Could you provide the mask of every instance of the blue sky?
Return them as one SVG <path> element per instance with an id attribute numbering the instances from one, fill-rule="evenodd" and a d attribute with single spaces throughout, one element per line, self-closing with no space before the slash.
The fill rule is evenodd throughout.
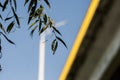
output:
<path id="1" fill-rule="evenodd" d="M 0 59 L 0 63 L 2 66 L 2 72 L 0 72 L 0 80 L 37 80 L 38 76 L 38 62 L 39 44 L 39 36 L 35 32 L 33 39 L 31 38 L 29 34 L 30 32 L 28 29 L 27 21 L 26 17 L 28 16 L 25 10 L 27 9 L 23 7 L 20 6 L 23 6 L 23 1 L 25 0 L 19 0 L 17 4 L 19 5 L 17 13 L 24 18 L 21 18 L 21 28 L 19 29 L 15 32 L 10 34 L 8 37 L 13 40 L 16 44 L 17 45 L 12 45 L 8 43 L 8 42 L 4 40 L 2 44 L 3 46 L 3 56 L 1 60 Z M 61 44 L 59 44 L 59 46 L 57 50 L 55 55 L 52 55 L 51 46 L 51 40 L 47 41 L 46 44 L 46 54 L 45 75 L 45 80 L 58 80 L 58 79 L 66 61 L 69 54 L 70 50 L 72 46 L 78 31 L 79 31 L 80 27 L 81 24 L 84 18 L 86 12 L 88 8 L 89 4 L 91 0 L 49 0 L 51 4 L 52 8 L 50 10 L 46 10 L 46 11 L 55 21 L 56 22 L 61 22 L 59 21 L 66 20 L 67 22 L 67 24 L 63 26 L 58 28 L 62 34 L 63 36 L 62 38 L 66 43 L 68 47 L 68 49 L 67 49 Z"/>

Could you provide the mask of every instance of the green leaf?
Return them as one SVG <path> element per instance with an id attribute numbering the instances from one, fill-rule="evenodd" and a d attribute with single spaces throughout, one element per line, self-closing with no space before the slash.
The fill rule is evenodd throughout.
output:
<path id="1" fill-rule="evenodd" d="M 1 37 L 0 39 L 0 60 L 2 57 L 2 50 L 1 41 Z"/>
<path id="2" fill-rule="evenodd" d="M 49 8 L 51 8 L 50 4 L 48 0 L 44 0 L 46 4 L 47 4 Z"/>
<path id="3" fill-rule="evenodd" d="M 34 0 L 31 0 L 28 8 L 28 12 L 31 10 L 34 3 Z"/>
<path id="4" fill-rule="evenodd" d="M 35 12 L 35 16 L 39 15 L 40 17 L 41 15 L 42 14 L 44 9 L 42 5 L 40 5 L 40 9 L 39 7 Z"/>
<path id="5" fill-rule="evenodd" d="M 8 39 L 6 35 L 1 32 L 0 33 L 1 34 L 2 34 L 6 40 L 10 43 L 15 45 L 15 43 L 9 39 Z"/>
<path id="6" fill-rule="evenodd" d="M 29 29 L 36 24 L 39 20 L 36 20 L 36 21 L 32 23 L 29 27 Z"/>
<path id="7" fill-rule="evenodd" d="M 56 37 L 68 50 L 67 46 L 64 41 L 60 38 L 56 36 Z"/>
<path id="8" fill-rule="evenodd" d="M 19 18 L 18 17 L 16 13 L 15 12 L 13 7 L 11 7 L 12 9 L 12 11 L 17 22 L 18 26 L 20 26 Z"/>
<path id="9" fill-rule="evenodd" d="M 37 0 L 33 0 L 34 2 L 35 9 L 36 11 L 37 4 Z"/>
<path id="10" fill-rule="evenodd" d="M 54 26 L 54 22 L 49 16 L 48 19 L 50 27 Z"/>
<path id="11" fill-rule="evenodd" d="M 0 22 L 0 28 L 5 34 L 6 32 L 2 24 Z"/>
<path id="12" fill-rule="evenodd" d="M 53 52 L 54 48 L 54 47 L 56 39 L 55 38 L 52 42 L 51 48 Z"/>
<path id="13" fill-rule="evenodd" d="M 59 31 L 60 30 L 57 30 L 53 25 L 52 27 L 54 31 L 55 29 L 55 33 L 56 31 L 59 35 L 63 36 L 62 35 Z"/>
<path id="14" fill-rule="evenodd" d="M 40 34 L 44 32 L 48 27 L 48 25 L 46 25 L 41 29 Z"/>
<path id="15" fill-rule="evenodd" d="M 9 34 L 12 29 L 15 23 L 14 22 L 13 20 L 8 26 L 7 29 L 7 31 Z"/>
<path id="16" fill-rule="evenodd" d="M 13 18 L 13 16 L 5 18 L 5 21 L 7 21 Z"/>
<path id="17" fill-rule="evenodd" d="M 2 71 L 2 68 L 0 64 L 0 71 Z"/>
<path id="18" fill-rule="evenodd" d="M 32 8 L 33 6 L 33 4 L 36 10 L 37 4 L 37 0 L 31 0 L 28 8 L 28 13 Z"/>
<path id="19" fill-rule="evenodd" d="M 36 29 L 38 26 L 35 26 L 34 29 L 33 28 L 30 34 L 33 38 L 33 34 Z"/>
<path id="20" fill-rule="evenodd" d="M 0 1 L 0 7 L 3 8 L 3 6 Z"/>
<path id="21" fill-rule="evenodd" d="M 2 11 L 4 11 L 5 10 L 7 5 L 9 1 L 10 0 L 5 0 Z"/>
<path id="22" fill-rule="evenodd" d="M 25 0 L 24 7 L 29 1 L 30 0 Z"/>
<path id="23" fill-rule="evenodd" d="M 2 16 L 0 14 L 0 18 L 3 20 Z"/>
<path id="24" fill-rule="evenodd" d="M 54 50 L 53 55 L 54 55 L 57 49 L 58 45 L 58 41 L 56 41 Z"/>
<path id="25" fill-rule="evenodd" d="M 17 5 L 16 0 L 12 0 L 14 1 L 15 10 L 17 10 Z"/>
<path id="26" fill-rule="evenodd" d="M 2 57 L 2 46 L 0 44 L 0 60 Z"/>
<path id="27" fill-rule="evenodd" d="M 44 23 L 45 25 L 47 22 L 47 15 L 45 13 L 43 17 Z"/>
<path id="28" fill-rule="evenodd" d="M 39 18 L 39 32 L 41 30 L 42 22 L 41 18 L 40 20 Z"/>
<path id="29" fill-rule="evenodd" d="M 54 55 L 57 49 L 58 45 L 58 41 L 56 40 L 57 39 L 53 40 L 51 47 L 52 51 L 53 51 L 53 55 Z"/>
<path id="30" fill-rule="evenodd" d="M 1 37 L 0 39 L 0 46 L 1 44 Z"/>
<path id="31" fill-rule="evenodd" d="M 34 17 L 35 10 L 35 6 L 33 6 L 31 10 L 29 15 L 28 24 L 29 24 L 32 18 L 33 17 Z"/>

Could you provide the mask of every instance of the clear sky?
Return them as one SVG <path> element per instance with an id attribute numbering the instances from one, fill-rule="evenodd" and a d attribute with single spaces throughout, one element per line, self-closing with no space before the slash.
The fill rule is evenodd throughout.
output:
<path id="1" fill-rule="evenodd" d="M 8 37 L 13 40 L 16 44 L 17 45 L 12 45 L 8 43 L 8 42 L 4 40 L 2 44 L 3 46 L 3 56 L 1 60 L 0 59 L 0 63 L 2 66 L 2 72 L 0 72 L 0 80 L 37 80 L 38 76 L 38 62 L 39 44 L 39 36 L 35 32 L 33 39 L 31 38 L 29 34 L 30 32 L 28 29 L 28 27 L 26 17 L 28 16 L 25 10 L 27 9 L 23 7 L 22 8 L 24 0 L 19 0 L 17 4 L 19 5 L 17 13 L 22 17 L 21 20 L 21 28 L 19 29 L 15 32 L 10 34 Z M 70 50 L 72 46 L 78 31 L 79 31 L 80 27 L 81 24 L 84 18 L 86 12 L 88 8 L 89 4 L 91 0 L 49 0 L 51 4 L 52 8 L 50 10 L 46 10 L 46 12 L 56 21 L 54 22 L 59 22 L 65 20 L 67 21 L 67 24 L 63 26 L 58 28 L 62 34 L 63 35 L 62 38 L 66 43 L 68 47 L 68 49 L 67 49 L 61 44 L 59 44 L 59 46 L 57 50 L 55 55 L 52 55 L 51 46 L 51 40 L 47 41 L 46 44 L 46 53 L 45 74 L 45 80 L 58 80 L 58 79 L 66 61 L 69 54 Z"/>

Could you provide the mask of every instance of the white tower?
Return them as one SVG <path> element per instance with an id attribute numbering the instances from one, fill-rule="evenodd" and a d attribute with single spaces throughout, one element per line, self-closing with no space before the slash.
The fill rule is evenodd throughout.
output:
<path id="1" fill-rule="evenodd" d="M 40 35 L 39 49 L 39 62 L 38 69 L 39 67 L 38 76 L 38 80 L 45 80 L 45 74 L 44 76 L 45 72 L 45 41 L 44 43 L 45 39 L 45 36 L 51 33 L 50 32 L 49 30 L 47 33 L 44 33 Z M 67 23 L 65 19 L 64 21 L 62 21 L 56 24 L 55 27 L 59 27 L 65 25 Z"/>

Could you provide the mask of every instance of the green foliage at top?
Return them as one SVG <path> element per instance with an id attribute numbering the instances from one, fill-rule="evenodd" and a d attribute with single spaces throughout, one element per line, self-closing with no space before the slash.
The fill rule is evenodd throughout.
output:
<path id="1" fill-rule="evenodd" d="M 51 29 L 53 34 L 54 34 L 55 38 L 52 42 L 51 47 L 51 49 L 53 52 L 54 55 L 56 51 L 58 46 L 58 42 L 61 42 L 67 49 L 67 45 L 65 43 L 60 37 L 62 37 L 62 35 L 59 30 L 56 29 L 54 21 L 51 17 L 46 14 L 44 10 L 45 10 L 44 6 L 42 5 L 41 0 L 24 0 L 24 5 L 25 7 L 27 3 L 28 4 L 27 13 L 29 14 L 28 21 L 27 21 L 29 26 L 28 29 L 31 30 L 30 35 L 33 36 L 34 32 L 37 30 L 39 34 L 42 34 L 47 28 Z M 16 44 L 8 38 L 7 35 L 8 34 L 15 28 L 20 28 L 21 26 L 19 16 L 16 12 L 17 10 L 17 0 L 4 0 L 4 2 L 1 2 L 0 0 L 0 10 L 4 13 L 7 9 L 8 6 L 10 9 L 10 13 L 8 10 L 8 15 L 4 18 L 0 12 L 0 20 L 3 21 L 7 22 L 7 21 L 9 22 L 8 26 L 4 26 L 4 25 L 1 21 L 0 24 L 0 59 L 2 56 L 2 47 L 1 43 L 3 36 L 9 43 L 14 44 Z M 45 2 L 48 7 L 51 8 L 51 6 L 48 0 L 43 0 L 43 2 Z"/>

